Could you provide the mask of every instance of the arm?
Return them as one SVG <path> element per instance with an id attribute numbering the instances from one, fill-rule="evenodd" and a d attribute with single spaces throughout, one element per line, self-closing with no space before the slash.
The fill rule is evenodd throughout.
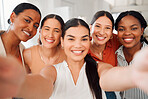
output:
<path id="1" fill-rule="evenodd" d="M 119 91 L 125 90 L 127 89 L 137 87 L 141 89 L 147 93 L 148 93 L 148 85 L 147 87 L 148 79 L 148 51 L 148 47 L 145 48 L 136 53 L 134 57 L 134 61 L 132 65 L 131 66 L 123 67 L 116 67 L 112 68 L 112 66 L 108 64 L 102 63 L 99 64 L 98 72 L 100 76 L 100 85 L 102 88 L 103 89 L 107 91 L 112 91 L 110 90 Z"/>
<path id="2" fill-rule="evenodd" d="M 133 73 L 133 80 L 137 87 L 140 88 L 148 94 L 148 47 L 145 48 L 141 50 L 137 53 L 135 54 L 134 61 L 133 66 L 134 64 Z"/>
<path id="3" fill-rule="evenodd" d="M 133 84 L 132 73 L 132 66 L 124 67 L 112 67 L 112 65 L 105 63 L 101 63 L 97 64 L 99 65 L 98 71 L 100 78 L 100 85 L 103 90 L 108 91 L 121 91 L 131 88 L 136 87 L 134 83 Z"/>
<path id="4" fill-rule="evenodd" d="M 50 95 L 51 96 L 53 89 L 53 85 L 56 79 L 56 69 L 52 66 L 47 67 L 43 68 L 43 69 L 40 74 L 35 75 L 31 75 L 31 74 L 26 77 L 25 81 L 22 86 L 18 96 L 21 97 L 25 98 L 26 99 L 49 99 Z"/>
<path id="5" fill-rule="evenodd" d="M 7 58 L 1 57 L 0 58 L 0 99 L 2 98 L 6 98 L 14 96 L 16 96 L 22 83 L 23 83 L 25 76 L 25 71 L 22 70 L 24 70 L 20 63 L 18 63 L 18 60 L 16 58 L 8 56 Z"/>
<path id="6" fill-rule="evenodd" d="M 30 67 L 28 66 L 30 66 L 32 61 L 31 54 L 31 48 L 27 48 L 29 49 L 24 49 L 23 52 L 24 61 L 27 73 L 31 73 Z"/>

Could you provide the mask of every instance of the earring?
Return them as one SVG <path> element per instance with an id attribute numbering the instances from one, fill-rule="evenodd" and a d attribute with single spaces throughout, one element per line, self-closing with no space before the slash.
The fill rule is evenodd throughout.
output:
<path id="1" fill-rule="evenodd" d="M 61 48 L 64 49 L 64 48 L 61 44 Z"/>

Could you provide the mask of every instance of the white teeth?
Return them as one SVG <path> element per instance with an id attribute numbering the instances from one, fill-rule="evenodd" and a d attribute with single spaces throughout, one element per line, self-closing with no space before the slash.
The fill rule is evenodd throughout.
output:
<path id="1" fill-rule="evenodd" d="M 75 53 L 82 53 L 82 51 L 72 51 Z"/>
<path id="2" fill-rule="evenodd" d="M 54 42 L 54 40 L 52 40 L 46 39 L 46 41 L 52 43 L 50 42 Z"/>
<path id="3" fill-rule="evenodd" d="M 30 36 L 30 34 L 28 32 L 24 31 L 23 31 L 26 35 Z"/>
<path id="4" fill-rule="evenodd" d="M 129 41 L 134 40 L 132 39 L 123 39 Z"/>
<path id="5" fill-rule="evenodd" d="M 98 36 L 96 37 L 102 40 L 106 38 L 105 37 L 101 37 Z"/>

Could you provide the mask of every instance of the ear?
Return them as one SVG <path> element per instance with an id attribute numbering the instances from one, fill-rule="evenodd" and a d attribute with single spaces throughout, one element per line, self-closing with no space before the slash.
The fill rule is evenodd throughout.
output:
<path id="1" fill-rule="evenodd" d="M 141 34 L 142 36 L 144 32 L 144 28 L 141 28 Z"/>
<path id="2" fill-rule="evenodd" d="M 12 24 L 13 23 L 16 16 L 16 15 L 13 11 L 10 16 L 10 20 Z"/>
<path id="3" fill-rule="evenodd" d="M 64 45 L 64 43 L 63 45 L 64 41 L 62 37 L 61 38 L 61 46 L 63 49 Z"/>

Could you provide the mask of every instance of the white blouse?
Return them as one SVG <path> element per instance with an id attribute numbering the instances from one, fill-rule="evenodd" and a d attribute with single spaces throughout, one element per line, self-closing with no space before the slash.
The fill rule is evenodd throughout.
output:
<path id="1" fill-rule="evenodd" d="M 57 73 L 57 77 L 54 85 L 54 89 L 52 95 L 49 99 L 94 99 L 91 91 L 89 87 L 89 85 L 86 74 L 85 70 L 86 64 L 85 62 L 84 64 L 80 71 L 78 79 L 76 85 L 74 82 L 72 75 L 70 71 L 67 63 L 65 62 L 67 61 L 63 61 L 63 62 L 53 66 L 56 68 Z"/>

